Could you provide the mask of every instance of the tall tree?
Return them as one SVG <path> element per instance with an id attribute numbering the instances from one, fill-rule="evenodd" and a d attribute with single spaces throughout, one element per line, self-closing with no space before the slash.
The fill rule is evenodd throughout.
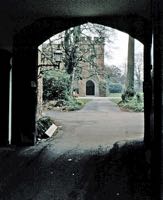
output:
<path id="1" fill-rule="evenodd" d="M 78 66 L 77 50 L 79 43 L 79 42 L 81 35 L 81 31 L 80 26 L 76 26 L 78 27 L 71 28 L 67 30 L 64 32 L 63 41 L 63 48 L 65 52 L 65 57 L 64 61 L 66 70 L 69 74 L 71 74 L 73 73 L 73 69 Z"/>
<path id="2" fill-rule="evenodd" d="M 77 27 L 71 28 L 69 29 L 64 32 L 63 47 L 63 48 L 65 52 L 65 57 L 64 61 L 65 65 L 65 68 L 68 74 L 70 74 L 71 82 L 71 86 L 70 91 L 71 95 L 73 91 L 73 84 L 75 79 L 76 69 L 78 67 L 79 63 L 78 52 L 78 48 L 80 40 L 81 34 L 81 30 L 80 26 L 75 26 Z"/>
<path id="3" fill-rule="evenodd" d="M 135 54 L 135 87 L 139 92 L 142 91 L 142 84 L 143 80 L 142 82 L 143 76 L 143 53 L 141 52 L 137 52 L 139 53 Z"/>
<path id="4" fill-rule="evenodd" d="M 135 47 L 134 37 L 133 39 L 130 35 L 129 37 L 128 44 L 128 56 L 127 71 L 126 87 L 126 91 L 129 93 L 133 94 L 134 92 L 134 63 L 135 63 L 134 59 L 135 49 L 134 51 Z"/>

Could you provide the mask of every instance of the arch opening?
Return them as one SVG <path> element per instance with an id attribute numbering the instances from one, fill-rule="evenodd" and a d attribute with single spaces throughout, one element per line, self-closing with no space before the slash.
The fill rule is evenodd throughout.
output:
<path id="1" fill-rule="evenodd" d="M 92 80 L 88 80 L 86 83 L 86 95 L 90 95 L 94 96 L 95 94 L 95 85 L 93 81 Z"/>
<path id="2" fill-rule="evenodd" d="M 32 59 L 34 60 L 27 63 L 32 66 L 30 70 L 28 67 L 29 66 L 25 66 L 29 69 L 28 74 L 32 73 L 32 76 L 28 76 L 28 80 L 27 82 L 31 85 L 32 85 L 33 90 L 36 90 L 35 85 L 37 85 L 35 81 L 36 77 L 37 70 L 38 64 L 36 61 L 36 48 L 41 42 L 49 37 L 52 33 L 57 32 L 57 33 L 61 30 L 63 30 L 63 24 L 61 19 L 57 24 L 61 23 L 60 24 L 60 27 L 59 25 L 57 30 L 57 25 L 50 26 L 52 25 L 52 21 L 47 27 L 47 23 L 45 28 L 44 26 L 45 24 L 44 22 L 42 27 L 41 25 L 38 27 L 41 28 L 43 33 L 39 36 L 38 31 L 37 29 L 36 34 L 34 30 L 34 36 L 35 37 L 31 36 L 31 31 L 32 29 L 28 32 L 28 29 L 24 31 L 23 32 L 23 36 L 21 39 L 19 38 L 21 34 L 17 37 L 15 42 L 16 48 L 17 49 L 20 45 L 22 49 L 22 47 L 19 43 L 23 42 L 23 44 L 27 50 L 27 51 L 29 50 L 27 57 L 31 55 L 29 54 L 32 53 L 34 55 Z M 66 26 L 70 27 L 71 24 L 75 25 L 80 24 L 82 20 L 74 20 L 73 23 L 70 23 L 67 25 Z M 36 120 L 36 118 L 35 114 L 32 114 L 32 119 Z M 29 37 L 30 35 L 31 37 L 31 41 L 25 39 Z M 34 109 L 32 112 L 28 112 L 30 117 L 31 113 L 35 113 Z M 30 94 L 35 95 L 35 92 L 29 92 Z M 36 97 L 34 96 L 33 95 L 34 101 L 36 101 Z M 34 123 L 32 129 L 36 127 L 35 126 Z M 23 62 L 24 63 L 23 58 L 22 60 L 21 67 Z M 101 21 L 97 19 L 97 23 Z M 20 85 L 17 82 L 16 86 Z M 104 18 L 105 23 L 104 24 L 106 24 L 106 22 Z M 38 37 L 36 40 L 36 36 Z M 36 26 L 33 27 L 37 27 L 37 24 Z M 46 19 L 43 20 L 46 21 Z M 47 22 L 49 20 L 48 18 Z M 32 72 L 35 71 L 35 73 Z M 54 25 L 54 20 L 53 23 Z M 40 29 L 39 32 L 40 34 Z M 21 53 L 22 55 L 22 50 Z M 39 23 L 40 24 L 40 20 Z M 102 24 L 104 23 L 100 23 Z M 55 28 L 55 32 L 54 30 Z M 26 65 L 25 63 L 24 65 Z M 30 71 L 31 69 L 31 73 Z M 28 44 L 25 44 L 26 43 Z M 18 68 L 17 69 L 18 71 Z M 77 89 L 78 91 L 78 88 Z M 33 133 L 32 134 L 33 136 Z"/>
<path id="3" fill-rule="evenodd" d="M 68 72 L 71 80 L 73 80 L 72 88 L 70 90 L 70 94 L 72 90 L 75 98 L 77 97 L 84 98 L 88 96 L 103 97 L 109 98 L 117 103 L 117 100 L 121 102 L 121 96 L 125 89 L 125 84 L 127 76 L 127 44 L 128 36 L 121 32 L 120 34 L 121 39 L 117 41 L 121 47 L 121 53 L 126 52 L 126 54 L 123 61 L 120 58 L 120 54 L 119 52 L 113 56 L 116 63 L 112 61 L 111 57 L 104 53 L 97 56 L 100 58 L 100 64 L 102 63 L 102 67 L 98 69 L 99 65 L 94 65 L 97 60 L 95 57 L 91 57 L 93 62 L 88 62 L 87 58 L 90 52 L 94 52 L 95 49 L 91 50 L 91 45 L 88 45 L 88 41 L 92 43 L 98 39 L 95 40 L 90 37 L 91 35 L 87 37 L 81 37 L 80 40 L 75 43 L 75 45 L 68 49 L 71 56 L 69 64 L 72 64 L 71 59 L 75 54 L 72 57 L 71 50 L 73 49 L 72 53 L 77 53 L 82 51 L 83 55 L 77 59 L 81 62 L 72 69 L 72 65 L 67 65 L 71 67 Z M 135 46 L 136 49 L 140 48 L 142 50 L 136 56 L 136 60 L 137 65 L 135 68 L 136 74 L 132 77 L 136 80 L 134 82 L 135 92 L 142 93 L 136 96 L 130 104 L 134 104 L 138 100 L 141 105 L 138 109 L 143 111 L 143 92 L 142 88 L 143 78 L 143 57 L 142 44 L 140 43 Z M 53 56 L 50 56 L 50 51 L 54 53 L 57 48 L 64 43 L 65 33 L 62 32 L 52 37 L 40 46 L 40 50 L 43 50 L 43 60 L 44 64 L 50 62 L 45 59 L 44 55 L 49 53 L 49 57 L 53 58 Z M 132 138 L 143 137 L 143 130 L 144 126 L 143 113 L 141 113 L 141 123 L 139 120 L 138 125 L 134 124 L 140 128 L 139 131 L 140 135 L 133 136 Z M 58 69 L 55 69 L 53 74 L 56 74 L 61 71 L 65 73 L 67 69 L 66 67 L 67 62 L 64 60 L 62 60 Z M 62 49 L 63 55 L 63 59 L 67 56 L 64 51 L 68 47 L 63 46 Z M 93 78 L 93 74 L 88 73 L 89 70 L 94 72 L 97 79 Z M 70 32 L 75 34 L 74 29 L 77 31 L 76 27 L 72 27 Z M 107 83 L 101 79 L 104 77 L 107 79 Z M 103 50 L 106 50 L 106 44 L 104 44 Z M 49 100 L 53 101 L 54 99 L 57 100 L 55 95 L 55 97 Z M 88 47 L 83 50 L 83 46 Z M 82 71 L 86 71 L 83 76 Z M 91 26 L 96 26 L 96 24 L 92 24 Z M 102 55 L 104 57 L 101 63 Z M 124 39 L 126 43 L 124 46 Z M 100 27 L 99 23 L 97 27 Z M 52 68 L 55 67 L 55 62 L 54 65 Z M 77 79 L 75 83 L 75 78 Z M 107 89 L 107 94 L 105 93 Z M 126 98 L 126 103 L 128 100 Z M 132 133 L 132 128 L 130 130 Z M 63 33 L 64 37 L 62 38 Z M 112 45 L 108 45 L 109 47 Z M 54 49 L 51 48 L 54 47 Z"/>
<path id="4" fill-rule="evenodd" d="M 111 105 L 106 101 L 104 101 L 104 105 L 100 107 L 99 102 L 103 100 L 97 100 L 93 106 L 90 106 L 86 112 L 83 111 L 73 114 L 73 112 L 59 113 L 60 117 L 66 114 L 66 118 L 70 123 L 70 128 L 66 130 L 66 135 L 71 134 L 76 134 L 81 131 L 81 135 L 76 137 L 79 143 L 73 140 L 74 137 L 68 139 L 65 147 L 62 146 L 62 140 L 60 143 L 61 147 L 66 148 L 72 148 L 73 144 L 75 149 L 77 145 L 79 148 L 88 148 L 92 145 L 93 146 L 103 146 L 107 147 L 116 141 L 128 139 L 135 139 L 140 138 L 139 134 L 141 131 L 141 137 L 143 134 L 143 121 L 140 128 L 139 124 L 135 118 L 136 114 L 129 119 L 125 117 L 128 116 L 120 111 L 119 110 L 118 115 L 115 114 L 116 108 L 111 109 L 109 114 L 107 113 Z M 26 119 L 27 119 L 25 124 L 24 119 L 20 122 L 18 129 L 21 133 L 26 132 L 23 136 L 21 134 L 21 139 L 29 139 L 28 134 L 31 131 L 30 139 L 33 140 L 33 132 L 35 135 L 36 118 L 35 114 L 36 98 L 36 84 L 38 74 L 36 69 L 37 69 L 36 56 L 31 59 L 30 55 L 36 55 L 36 51 L 31 51 L 25 48 L 24 53 L 28 52 L 27 56 L 23 56 L 20 63 L 20 57 L 18 57 L 19 68 L 18 72 L 21 68 L 24 60 L 28 60 L 27 65 L 25 62 L 24 66 L 28 69 L 27 73 L 28 77 L 23 77 L 21 80 L 24 85 L 27 80 L 26 86 L 27 90 L 22 92 L 24 95 L 25 103 L 28 104 L 30 103 L 33 106 L 32 109 L 28 107 L 28 110 L 22 111 L 27 113 Z M 91 91 L 89 95 L 95 94 L 95 84 L 89 77 L 87 83 L 83 88 L 87 90 L 87 85 Z M 120 132 L 124 130 L 123 134 L 119 134 L 117 130 L 117 125 L 121 124 L 121 128 Z M 26 123 L 32 126 L 25 131 Z M 53 116 L 54 122 L 57 118 L 57 111 Z M 114 66 L 110 70 L 117 72 L 117 68 Z M 141 113 L 138 120 L 143 119 L 143 113 Z M 117 81 L 118 77 L 114 77 L 111 81 Z M 93 109 L 95 109 L 95 114 L 93 117 L 93 112 L 89 112 Z M 16 100 L 23 106 L 22 102 L 17 98 Z M 16 121 L 18 116 L 21 116 L 21 113 L 17 113 L 17 117 L 15 117 Z M 84 113 L 81 118 L 76 114 L 81 114 Z M 60 73 L 59 68 L 53 73 L 56 74 L 56 71 Z M 17 81 L 17 89 L 21 83 L 18 82 Z M 18 92 L 14 98 L 20 96 Z M 110 125 L 108 122 L 110 118 L 112 120 Z M 82 77 L 79 77 L 79 81 L 82 82 Z M 104 88 L 104 84 L 102 82 L 101 87 Z M 135 122 L 130 123 L 133 118 Z M 22 55 L 20 50 L 18 55 Z M 107 109 L 103 108 L 107 104 Z M 53 112 L 49 111 L 49 116 Z M 135 127 L 134 132 L 133 132 L 133 126 Z M 18 102 L 16 106 L 20 106 Z M 79 126 L 79 122 L 83 124 Z M 89 86 L 89 81 L 92 81 Z M 86 91 L 87 96 L 89 91 Z M 90 68 L 94 66 L 91 64 Z M 118 75 L 119 71 L 115 74 Z M 80 121 L 84 119 L 84 122 Z M 75 133 L 74 130 L 78 130 Z M 115 88 L 115 83 L 113 85 Z M 54 99 L 51 100 L 54 102 Z M 72 139 L 73 141 L 71 145 Z M 80 127 L 81 129 L 79 132 Z M 99 114 L 96 113 L 99 112 Z M 85 124 L 85 126 L 82 125 Z"/>

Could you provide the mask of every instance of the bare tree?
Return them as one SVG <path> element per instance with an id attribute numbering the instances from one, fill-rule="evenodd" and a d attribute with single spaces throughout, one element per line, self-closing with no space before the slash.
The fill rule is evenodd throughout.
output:
<path id="1" fill-rule="evenodd" d="M 134 93 L 134 67 L 135 63 L 134 60 L 135 52 L 134 50 L 135 46 L 134 37 L 133 39 L 130 35 L 129 37 L 128 44 L 128 56 L 127 71 L 126 87 L 126 91 L 129 95 L 130 93 L 132 97 Z"/>
<path id="2" fill-rule="evenodd" d="M 113 29 L 101 25 L 88 23 L 83 25 L 71 28 L 61 33 L 56 37 L 52 39 L 49 39 L 49 44 L 45 49 L 43 53 L 45 58 L 49 60 L 49 62 L 53 63 L 53 61 L 51 62 L 53 56 L 52 56 L 55 46 L 56 43 L 60 43 L 62 47 L 62 49 L 64 53 L 63 60 L 64 66 L 68 74 L 70 74 L 71 80 L 73 85 L 74 80 L 87 79 L 90 77 L 95 76 L 98 78 L 101 76 L 104 76 L 104 71 L 99 70 L 99 67 L 97 61 L 97 44 L 98 40 L 103 42 L 103 44 L 105 39 L 105 45 L 111 46 L 112 41 L 115 36 L 115 33 Z M 86 63 L 89 64 L 90 68 L 84 70 L 87 70 L 86 76 L 82 76 L 82 63 Z M 87 38 L 87 45 L 83 45 L 82 42 L 82 38 Z M 95 36 L 99 39 L 97 40 L 92 40 L 91 36 Z"/>
<path id="3" fill-rule="evenodd" d="M 142 91 L 142 86 L 143 72 L 143 56 L 141 52 L 140 52 L 136 54 L 135 57 L 135 83 L 136 87 L 139 92 Z"/>

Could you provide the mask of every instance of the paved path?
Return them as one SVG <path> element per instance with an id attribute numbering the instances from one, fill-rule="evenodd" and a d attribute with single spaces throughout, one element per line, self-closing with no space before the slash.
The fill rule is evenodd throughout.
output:
<path id="1" fill-rule="evenodd" d="M 121 111 L 116 105 L 107 98 L 94 98 L 92 101 L 88 102 L 84 108 L 80 111 L 64 112 L 59 112 L 49 111 L 44 114 L 49 116 L 62 126 L 62 130 L 59 131 L 59 135 L 56 137 L 55 142 L 56 149 L 59 151 L 64 151 L 69 150 L 74 148 L 79 150 L 96 149 L 100 146 L 105 147 L 111 147 L 116 141 L 127 140 L 139 139 L 143 138 L 143 132 L 144 122 L 143 117 L 144 117 L 143 113 L 125 112 Z"/>
<path id="2" fill-rule="evenodd" d="M 74 112 L 66 112 L 68 113 L 50 111 L 46 113 L 63 126 L 57 135 L 45 141 L 42 141 L 35 146 L 31 147 L 11 149 L 0 149 L 0 200 L 90 200 L 101 200 L 112 199 L 131 200 L 135 199 L 144 200 L 149 200 L 149 186 L 147 177 L 148 171 L 145 161 L 142 142 L 138 142 L 125 147 L 115 148 L 110 151 L 111 146 L 118 140 L 126 140 L 142 138 L 143 132 L 143 113 L 133 113 L 123 112 L 106 98 L 101 99 L 95 99 L 87 104 L 82 110 Z"/>

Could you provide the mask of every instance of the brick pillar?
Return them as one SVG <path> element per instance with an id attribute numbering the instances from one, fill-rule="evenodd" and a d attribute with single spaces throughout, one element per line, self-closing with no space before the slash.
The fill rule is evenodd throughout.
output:
<path id="1" fill-rule="evenodd" d="M 0 145 L 4 145 L 8 144 L 8 130 L 9 112 L 9 79 L 10 67 L 10 63 L 11 53 L 8 52 L 8 51 L 1 49 L 0 50 L 0 94 L 1 92 L 0 99 L 0 112 L 1 116 L 0 129 Z"/>

